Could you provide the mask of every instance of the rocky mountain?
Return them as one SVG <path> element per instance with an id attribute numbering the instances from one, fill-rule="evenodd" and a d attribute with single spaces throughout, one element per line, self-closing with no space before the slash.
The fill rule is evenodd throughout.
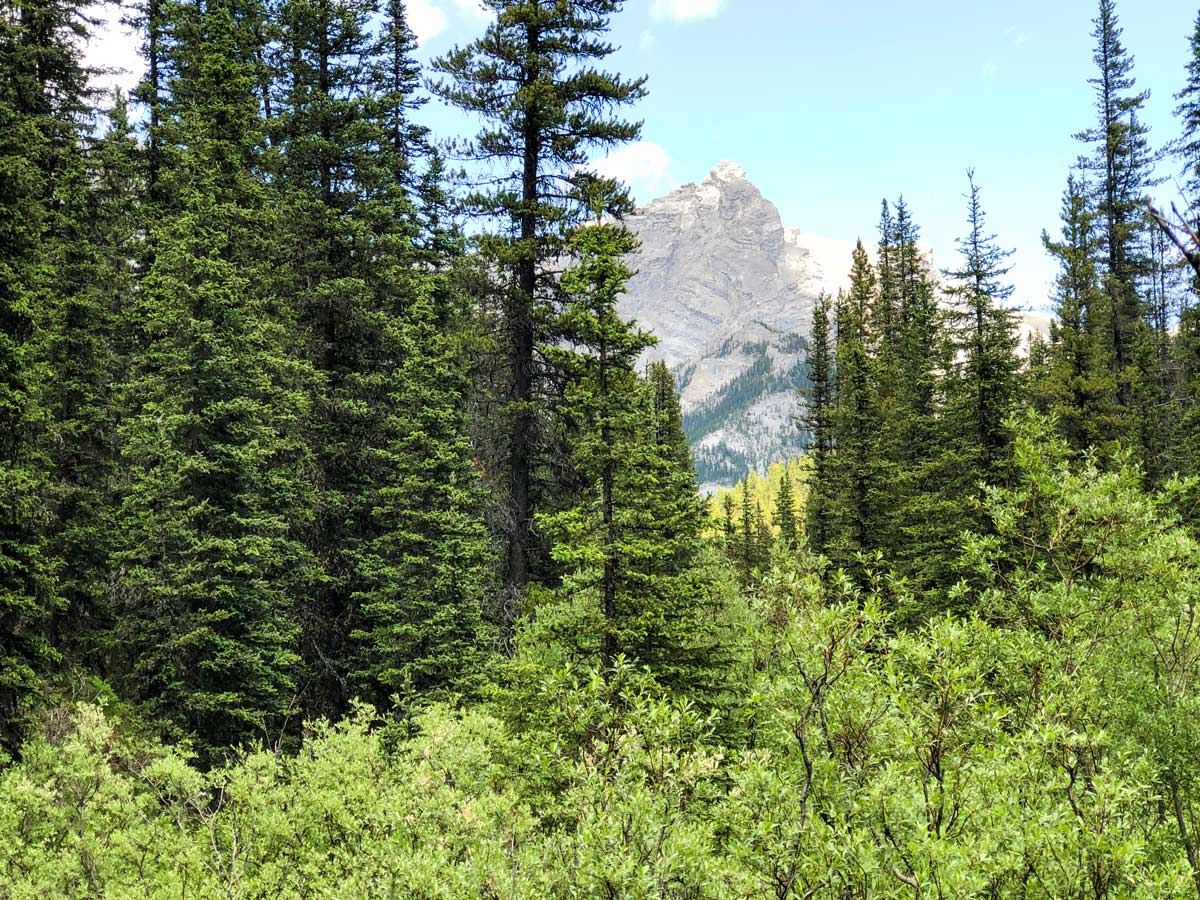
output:
<path id="1" fill-rule="evenodd" d="M 734 482 L 752 468 L 762 469 L 774 460 L 799 453 L 803 445 L 799 391 L 807 382 L 806 354 L 813 307 L 820 290 L 836 291 L 845 279 L 853 244 L 811 236 L 783 226 L 777 209 L 755 188 L 738 165 L 723 161 L 700 184 L 688 184 L 646 206 L 627 221 L 641 238 L 641 251 L 632 263 L 637 273 L 621 306 L 622 314 L 654 332 L 661 341 L 648 355 L 666 361 L 675 374 L 681 392 L 686 428 L 693 443 L 701 482 L 708 488 Z"/>

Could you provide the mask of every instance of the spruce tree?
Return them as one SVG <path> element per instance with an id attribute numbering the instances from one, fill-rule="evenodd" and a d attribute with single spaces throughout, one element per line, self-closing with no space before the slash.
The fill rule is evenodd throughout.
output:
<path id="1" fill-rule="evenodd" d="M 30 694 L 38 674 L 57 658 L 48 636 L 49 619 L 61 603 L 45 538 L 51 516 L 45 490 L 48 476 L 44 442 L 38 438 L 45 418 L 38 401 L 40 335 L 58 288 L 57 256 L 70 236 L 74 208 L 64 209 L 64 202 L 78 198 L 82 148 L 90 105 L 88 73 L 79 60 L 87 22 L 83 6 L 73 0 L 30 0 L 6 4 L 0 17 L 0 747 L 15 740 L 18 728 L 17 711 Z"/>
<path id="2" fill-rule="evenodd" d="M 50 143 L 41 122 L 42 101 L 35 73 L 36 48 L 17 9 L 7 8 L 0 18 L 0 248 L 0 409 L 0 746 L 11 745 L 17 738 L 17 711 L 35 684 L 37 672 L 53 657 L 44 631 L 56 600 L 42 535 L 43 511 L 40 501 L 42 474 L 33 439 L 35 416 L 32 400 L 34 316 L 43 275 L 43 233 L 47 217 L 48 177 L 40 162 Z"/>
<path id="3" fill-rule="evenodd" d="M 114 511 L 118 479 L 117 400 L 115 389 L 128 363 L 125 337 L 128 327 L 126 304 L 136 291 L 137 261 L 142 253 L 140 203 L 143 186 L 140 155 L 123 96 L 116 96 L 106 131 L 85 157 L 81 154 L 62 180 L 57 193 L 59 226 L 52 247 L 50 264 L 56 274 L 56 290 L 44 308 L 37 350 L 43 367 L 37 393 L 47 420 L 41 438 L 47 466 L 52 522 L 47 531 L 50 553 L 58 565 L 60 589 L 67 608 L 57 625 L 58 639 L 84 653 L 94 651 L 96 636 L 106 624 L 114 538 L 120 529 Z"/>
<path id="4" fill-rule="evenodd" d="M 735 504 L 733 492 L 731 491 L 723 495 L 722 502 L 722 517 L 721 521 L 723 544 L 726 557 L 731 562 L 736 563 L 738 558 L 737 549 L 737 523 L 735 517 Z"/>
<path id="5" fill-rule="evenodd" d="M 282 287 L 296 311 L 305 357 L 315 371 L 308 436 L 314 462 L 316 520 L 306 543 L 325 569 L 319 587 L 300 610 L 306 681 L 305 707 L 310 714 L 342 715 L 356 692 L 383 706 L 395 695 L 409 706 L 417 695 L 433 698 L 469 690 L 480 667 L 484 640 L 481 610 L 490 552 L 482 533 L 482 508 L 471 449 L 464 436 L 464 343 L 449 268 L 458 249 L 447 229 L 418 208 L 439 193 L 440 166 L 421 173 L 417 166 L 429 154 L 426 129 L 410 121 L 418 105 L 419 69 L 411 57 L 415 44 L 401 0 L 387 3 L 377 36 L 371 33 L 372 8 L 361 3 L 288 0 L 280 9 L 279 39 L 270 57 L 274 71 L 273 167 L 287 213 L 290 281 Z"/>
<path id="6" fill-rule="evenodd" d="M 308 464 L 300 426 L 307 415 L 307 370 L 291 353 L 294 325 L 270 291 L 280 224 L 257 173 L 264 146 L 254 95 L 256 25 L 262 10 L 240 0 L 214 0 L 205 7 L 196 42 L 182 44 L 187 82 L 176 85 L 172 130 L 185 139 L 178 152 L 176 211 L 155 224 L 155 259 L 137 298 L 140 340 L 124 400 L 128 416 L 122 427 L 129 484 L 121 512 L 117 621 L 108 637 L 110 652 L 125 661 L 114 676 L 123 695 L 137 702 L 168 732 L 193 735 L 210 760 L 223 747 L 250 739 L 278 738 L 298 698 L 295 605 L 312 588 L 314 561 L 297 538 L 309 522 L 312 499 L 303 477 Z"/>
<path id="7" fill-rule="evenodd" d="M 833 532 L 832 510 L 833 494 L 831 456 L 834 451 L 835 371 L 835 337 L 831 330 L 833 306 L 830 296 L 822 291 L 814 309 L 808 359 L 809 387 L 804 393 L 804 412 L 803 425 L 807 432 L 807 450 L 813 461 L 808 485 L 805 511 L 808 546 L 816 555 L 828 555 Z"/>
<path id="8" fill-rule="evenodd" d="M 675 388 L 664 366 L 652 367 L 648 379 L 637 376 L 637 359 L 655 340 L 618 316 L 615 306 L 631 273 L 623 259 L 636 247 L 634 237 L 620 224 L 599 221 L 574 230 L 569 245 L 575 262 L 561 276 L 567 304 L 556 325 L 574 338 L 571 345 L 548 348 L 570 380 L 565 396 L 571 418 L 580 424 L 571 446 L 572 461 L 587 483 L 580 500 L 564 511 L 545 518 L 546 527 L 559 537 L 554 554 L 567 570 L 561 596 L 583 599 L 595 609 L 598 634 L 586 627 L 570 629 L 579 651 L 595 657 L 607 672 L 620 655 L 648 668 L 667 686 L 683 690 L 708 683 L 715 646 L 705 619 L 713 597 L 702 562 L 705 509 L 687 450 Z"/>
<path id="9" fill-rule="evenodd" d="M 1146 343 L 1149 337 L 1143 318 L 1142 283 L 1150 270 L 1145 254 L 1146 216 L 1142 201 L 1155 182 L 1153 172 L 1155 159 L 1148 146 L 1148 129 L 1139 116 L 1150 93 L 1137 91 L 1133 74 L 1134 60 L 1121 42 L 1122 33 L 1114 0 L 1100 0 L 1093 33 L 1096 44 L 1093 60 L 1099 72 L 1089 82 L 1095 91 L 1097 119 L 1095 126 L 1077 135 L 1077 139 L 1093 148 L 1091 155 L 1080 160 L 1086 171 L 1094 174 L 1092 203 L 1098 220 L 1098 270 L 1110 317 L 1108 325 L 1117 400 L 1124 420 L 1122 429 L 1128 441 L 1140 444 L 1145 432 L 1142 406 L 1152 373 L 1147 370 Z"/>
<path id="10" fill-rule="evenodd" d="M 1013 294 L 1014 289 L 1005 279 L 1011 268 L 1008 264 L 1013 252 L 1001 249 L 986 228 L 986 215 L 973 171 L 968 171 L 968 233 L 958 241 L 962 265 L 945 273 L 951 281 L 949 292 L 955 303 L 952 333 L 955 367 L 950 389 L 950 426 L 958 432 L 958 450 L 963 454 L 958 467 L 971 493 L 979 483 L 1003 484 L 1008 470 L 1012 437 L 1005 423 L 1017 403 L 1019 383 L 1018 333 L 1014 312 L 1003 305 Z"/>
<path id="11" fill-rule="evenodd" d="M 546 338 L 556 291 L 555 270 L 564 250 L 564 235 L 588 215 L 587 203 L 578 187 L 585 178 L 580 169 L 593 149 L 610 149 L 637 138 L 641 125 L 619 118 L 620 110 L 644 96 L 644 79 L 625 80 L 596 68 L 616 48 L 605 39 L 611 16 L 623 9 L 624 0 L 485 0 L 496 17 L 482 37 L 433 63 L 445 79 L 434 84 L 434 92 L 456 107 L 481 116 L 487 124 L 464 154 L 495 166 L 468 201 L 477 212 L 497 222 L 497 230 L 482 242 L 482 250 L 502 275 L 499 298 L 504 375 L 494 379 L 502 388 L 502 437 L 494 468 L 503 482 L 507 552 L 505 577 L 512 609 L 530 580 L 542 575 L 534 524 L 544 491 L 539 473 L 547 388 L 537 348 Z M 610 196 L 612 212 L 628 208 L 628 200 L 618 192 Z"/>
<path id="12" fill-rule="evenodd" d="M 1178 102 L 1175 114 L 1180 123 L 1181 133 L 1179 139 L 1173 144 L 1172 149 L 1178 163 L 1190 222 L 1194 229 L 1200 226 L 1200 13 L 1198 13 L 1194 27 L 1189 39 L 1189 52 L 1186 68 L 1185 87 L 1174 96 Z"/>
<path id="13" fill-rule="evenodd" d="M 758 555 L 757 548 L 757 531 L 749 488 L 749 478 L 742 482 L 742 494 L 740 499 L 737 541 L 737 566 L 743 584 L 749 584 L 756 565 Z"/>
<path id="14" fill-rule="evenodd" d="M 896 204 L 892 236 L 883 240 L 894 249 L 893 289 L 898 305 L 894 328 L 880 336 L 878 355 L 881 421 L 874 465 L 878 487 L 876 535 L 872 550 L 882 552 L 892 566 L 918 587 L 930 587 L 946 581 L 945 560 L 957 539 L 957 502 L 948 489 L 956 474 L 941 422 L 944 387 L 942 375 L 949 366 L 945 345 L 944 312 L 938 303 L 938 288 L 927 258 L 919 246 L 920 231 L 903 197 Z"/>
<path id="15" fill-rule="evenodd" d="M 1097 267 L 1096 214 L 1089 204 L 1089 192 L 1085 183 L 1072 173 L 1062 200 L 1061 236 L 1058 241 L 1043 233 L 1043 245 L 1059 266 L 1054 295 L 1056 313 L 1049 336 L 1048 361 L 1044 377 L 1035 381 L 1034 392 L 1043 410 L 1054 415 L 1071 447 L 1081 451 L 1093 447 L 1108 453 L 1120 436 L 1120 418 L 1117 411 L 1108 296 L 1101 290 Z"/>
<path id="16" fill-rule="evenodd" d="M 870 316 L 877 296 L 877 281 L 865 249 L 860 241 L 853 252 L 849 291 L 840 296 L 837 308 L 836 403 L 832 416 L 835 453 L 831 457 L 830 478 L 833 488 L 831 508 L 833 527 L 829 556 L 836 565 L 852 571 L 856 568 L 858 556 L 876 549 L 885 512 L 881 504 L 884 486 L 881 481 L 881 460 L 878 453 L 880 420 L 872 336 L 869 329 Z"/>
<path id="17" fill-rule="evenodd" d="M 566 397 L 576 420 L 585 423 L 572 451 L 577 466 L 592 488 L 582 505 L 559 517 L 556 524 L 568 538 L 555 549 L 558 559 L 585 576 L 598 590 L 604 628 L 599 641 L 601 666 L 607 671 L 626 645 L 624 630 L 630 602 L 625 554 L 637 549 L 629 546 L 618 522 L 625 497 L 616 496 L 618 478 L 638 451 L 639 433 L 637 359 L 655 340 L 618 317 L 615 304 L 631 273 L 622 259 L 637 247 L 633 235 L 617 223 L 580 226 L 571 236 L 569 248 L 578 261 L 563 274 L 562 287 L 570 301 L 560 318 L 560 328 L 573 336 L 578 349 L 555 352 L 572 382 Z"/>
<path id="18" fill-rule="evenodd" d="M 371 539 L 347 553 L 357 572 L 353 602 L 361 606 L 361 627 L 354 632 L 357 692 L 381 706 L 397 695 L 404 706 L 472 694 L 480 688 L 482 670 L 494 642 L 483 614 L 483 598 L 490 590 L 495 555 L 483 522 L 484 495 L 465 434 L 465 399 L 471 386 L 459 331 L 446 326 L 458 324 L 439 315 L 436 292 L 412 299 L 398 338 L 400 361 L 388 400 L 393 408 L 390 444 L 374 452 L 371 462 L 386 473 L 360 502 L 369 510 Z"/>
<path id="19" fill-rule="evenodd" d="M 800 538 L 796 508 L 796 502 L 790 474 L 785 466 L 779 491 L 776 500 L 776 513 L 775 518 L 779 531 L 779 542 L 787 553 L 794 553 L 798 547 Z"/>

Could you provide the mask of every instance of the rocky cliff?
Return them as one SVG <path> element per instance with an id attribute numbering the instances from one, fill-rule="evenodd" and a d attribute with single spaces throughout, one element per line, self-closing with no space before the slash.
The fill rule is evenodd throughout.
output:
<path id="1" fill-rule="evenodd" d="M 799 391 L 806 383 L 806 350 L 813 306 L 821 289 L 835 291 L 845 278 L 853 245 L 785 229 L 776 208 L 753 186 L 740 166 L 724 161 L 699 184 L 689 184 L 650 204 L 627 221 L 640 237 L 642 248 L 633 263 L 637 273 L 621 306 L 622 314 L 654 332 L 661 341 L 649 354 L 667 362 L 676 375 L 681 392 L 686 427 L 695 449 L 701 482 L 707 487 L 735 482 L 749 470 L 801 451 L 804 438 L 797 421 L 800 411 Z"/>

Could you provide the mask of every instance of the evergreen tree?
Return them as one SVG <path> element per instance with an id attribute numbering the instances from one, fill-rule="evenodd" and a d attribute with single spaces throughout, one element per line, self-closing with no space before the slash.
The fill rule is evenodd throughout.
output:
<path id="1" fill-rule="evenodd" d="M 371 7 L 359 3 L 289 0 L 280 10 L 280 38 L 272 56 L 276 81 L 273 159 L 290 226 L 287 295 L 293 298 L 307 359 L 315 370 L 309 438 L 315 465 L 316 519 L 307 544 L 325 570 L 319 588 L 300 611 L 308 712 L 333 716 L 345 714 L 353 692 L 363 692 L 380 706 L 395 694 L 408 705 L 419 695 L 430 698 L 470 689 L 480 667 L 484 637 L 481 610 L 490 552 L 483 535 L 479 489 L 464 429 L 463 341 L 447 268 L 458 248 L 417 206 L 438 193 L 439 166 L 422 175 L 415 165 L 428 154 L 427 131 L 409 118 L 418 105 L 419 69 L 410 56 L 415 45 L 401 0 L 387 3 L 378 36 L 370 35 Z"/>
<path id="2" fill-rule="evenodd" d="M 18 9 L 8 6 L 0 18 L 0 248 L 0 405 L 0 746 L 13 744 L 17 736 L 16 712 L 34 685 L 37 670 L 52 658 L 44 629 L 55 600 L 41 532 L 42 511 L 38 502 L 41 472 L 31 442 L 34 418 L 31 400 L 33 318 L 43 249 L 41 239 L 45 218 L 46 175 L 39 163 L 47 138 L 38 122 L 38 83 L 30 75 L 33 59 L 30 41 Z"/>
<path id="3" fill-rule="evenodd" d="M 968 171 L 968 234 L 958 241 L 962 261 L 960 268 L 945 273 L 953 281 L 949 292 L 956 302 L 952 334 L 956 364 L 951 387 L 951 425 L 958 433 L 959 452 L 963 454 L 959 467 L 969 492 L 976 492 L 978 483 L 1003 484 L 1010 461 L 1012 436 L 1005 424 L 1018 399 L 1019 378 L 1018 335 L 1014 312 L 1001 305 L 1012 296 L 1014 289 L 1005 281 L 1012 252 L 1001 249 L 986 228 L 986 216 L 973 171 Z"/>
<path id="4" fill-rule="evenodd" d="M 1070 445 L 1078 451 L 1093 447 L 1108 451 L 1120 436 L 1120 420 L 1117 412 L 1108 297 L 1100 288 L 1096 262 L 1095 214 L 1089 204 L 1089 193 L 1085 184 L 1072 174 L 1063 198 L 1061 239 L 1057 241 L 1043 233 L 1043 244 L 1060 265 L 1055 287 L 1056 316 L 1050 331 L 1046 375 L 1034 385 L 1042 409 L 1054 415 Z"/>
<path id="5" fill-rule="evenodd" d="M 641 125 L 619 119 L 619 110 L 644 96 L 644 79 L 624 80 L 595 68 L 616 49 L 604 39 L 611 16 L 623 8 L 624 0 L 573 0 L 551 3 L 540 0 L 486 0 L 496 17 L 482 37 L 434 62 L 434 68 L 447 77 L 434 85 L 434 92 L 453 105 L 484 118 L 486 125 L 466 154 L 498 165 L 482 189 L 468 199 L 476 211 L 498 222 L 498 232 L 482 242 L 483 252 L 504 275 L 499 289 L 504 353 L 502 445 L 495 468 L 505 482 L 507 558 L 504 573 L 512 606 L 530 581 L 541 574 L 533 525 L 541 501 L 537 478 L 546 389 L 536 347 L 546 340 L 556 288 L 555 269 L 564 251 L 564 235 L 587 215 L 587 204 L 577 186 L 585 179 L 580 170 L 592 148 L 610 148 L 637 138 Z M 612 212 L 628 208 L 628 199 L 618 192 L 610 195 Z"/>
<path id="6" fill-rule="evenodd" d="M 413 121 L 413 114 L 425 103 L 421 91 L 421 69 L 414 57 L 417 46 L 416 38 L 410 27 L 404 0 L 386 0 L 378 41 L 374 49 L 374 83 L 381 86 L 379 105 L 383 117 L 387 151 L 394 178 L 408 189 L 410 195 L 419 194 L 423 179 L 419 177 L 416 163 L 434 154 L 429 141 L 429 129 Z M 439 166 L 434 166 L 433 185 L 440 184 L 442 174 Z"/>
<path id="7" fill-rule="evenodd" d="M 753 522 L 753 536 L 752 540 L 753 554 L 753 566 L 756 572 L 764 573 L 768 571 L 770 566 L 771 549 L 774 543 L 772 532 L 763 509 L 762 501 L 756 501 Z"/>
<path id="8" fill-rule="evenodd" d="M 601 666 L 607 671 L 623 649 L 622 630 L 629 603 L 625 553 L 637 549 L 626 545 L 618 522 L 617 474 L 630 463 L 638 442 L 636 360 L 655 340 L 619 318 L 615 305 L 631 274 L 622 259 L 637 247 L 632 234 L 617 224 L 583 225 L 572 234 L 570 248 L 579 261 L 564 273 L 561 286 L 570 300 L 561 317 L 562 331 L 573 335 L 580 349 L 556 353 L 572 381 L 566 400 L 573 408 L 575 420 L 586 423 L 573 451 L 578 469 L 589 481 L 593 490 L 582 506 L 561 517 L 558 524 L 570 538 L 555 550 L 562 562 L 585 573 L 590 585 L 598 589 L 604 629 L 599 641 Z M 598 558 L 587 559 L 594 543 L 599 545 Z"/>
<path id="9" fill-rule="evenodd" d="M 80 62 L 80 48 L 87 34 L 83 6 L 73 0 L 29 0 L 5 3 L 0 18 L 0 747 L 16 739 L 18 707 L 31 693 L 37 674 L 57 657 L 48 638 L 49 618 L 61 606 L 45 535 L 50 516 L 44 491 L 47 477 L 44 443 L 37 439 L 44 416 L 37 401 L 39 332 L 57 286 L 56 253 L 63 248 L 71 220 L 61 207 L 64 197 L 76 195 L 84 129 L 89 109 L 88 73 Z"/>
<path id="10" fill-rule="evenodd" d="M 790 553 L 795 551 L 799 545 L 799 533 L 796 509 L 796 503 L 790 475 L 785 467 L 776 503 L 776 513 L 775 520 L 778 526 L 780 542 L 785 550 Z"/>
<path id="11" fill-rule="evenodd" d="M 831 456 L 834 451 L 835 369 L 835 336 L 831 333 L 832 301 L 828 294 L 821 292 L 814 310 L 808 362 L 810 387 L 804 394 L 805 411 L 803 423 L 807 430 L 807 450 L 814 460 L 808 485 L 805 511 L 808 545 L 813 552 L 820 555 L 828 554 L 833 531 L 832 510 L 833 486 L 831 476 Z"/>
<path id="12" fill-rule="evenodd" d="M 652 361 L 647 368 L 647 380 L 653 390 L 656 428 L 655 437 L 657 443 L 675 464 L 680 472 L 686 472 L 693 467 L 690 445 L 683 427 L 683 420 L 674 380 L 666 364 L 661 361 Z"/>
<path id="13" fill-rule="evenodd" d="M 725 494 L 722 500 L 722 533 L 725 553 L 730 562 L 736 562 L 738 557 L 737 550 L 737 526 L 735 518 L 735 503 L 733 493 L 729 492 Z"/>
<path id="14" fill-rule="evenodd" d="M 142 187 L 140 151 L 133 135 L 124 98 L 117 95 L 104 136 L 65 173 L 57 192 L 59 225 L 50 260 L 57 286 L 42 318 L 38 352 L 43 368 L 37 393 L 47 420 L 41 443 L 48 469 L 53 521 L 48 531 L 50 554 L 57 563 L 66 617 L 58 623 L 59 640 L 84 650 L 92 650 L 96 635 L 107 622 L 107 606 L 112 567 L 113 541 L 119 529 L 115 514 L 117 478 L 117 399 L 114 389 L 125 368 L 126 303 L 136 290 L 136 260 L 141 256 L 140 198 Z"/>
<path id="15" fill-rule="evenodd" d="M 190 59 L 173 129 L 186 138 L 179 155 L 177 211 L 155 225 L 156 255 L 137 300 L 142 332 L 124 402 L 129 414 L 122 428 L 130 484 L 123 504 L 117 620 L 109 637 L 109 650 L 125 659 L 116 675 L 119 688 L 167 729 L 195 736 L 206 753 L 250 738 L 277 737 L 297 698 L 294 608 L 311 587 L 314 563 L 297 538 L 309 519 L 311 496 L 302 477 L 308 462 L 302 438 L 307 370 L 290 355 L 292 324 L 270 293 L 278 223 L 257 172 L 262 150 L 261 124 L 254 99 L 256 7 L 215 0 L 204 8 L 199 44 L 181 47 Z"/>
<path id="16" fill-rule="evenodd" d="M 1174 112 L 1180 123 L 1181 135 L 1171 148 L 1180 166 L 1182 183 L 1188 210 L 1188 217 L 1194 229 L 1200 226 L 1200 13 L 1198 13 L 1193 31 L 1189 38 L 1189 53 L 1186 69 L 1185 87 L 1174 96 L 1179 103 Z"/>
<path id="17" fill-rule="evenodd" d="M 757 531 L 749 488 L 749 480 L 742 481 L 742 494 L 739 506 L 739 518 L 737 548 L 737 564 L 743 584 L 749 584 L 754 571 L 758 555 L 757 548 Z"/>
<path id="18" fill-rule="evenodd" d="M 1147 335 L 1143 320 L 1142 280 L 1149 274 L 1144 245 L 1147 223 L 1142 200 L 1155 183 L 1153 173 L 1154 157 L 1148 147 L 1148 129 L 1138 116 L 1150 94 L 1135 91 L 1134 60 L 1120 41 L 1122 35 L 1114 0 L 1100 0 L 1094 27 L 1096 76 L 1089 80 L 1095 91 L 1097 118 L 1095 126 L 1077 135 L 1077 139 L 1092 147 L 1092 155 L 1080 161 L 1086 170 L 1095 174 L 1093 204 L 1098 224 L 1098 269 L 1107 302 L 1113 372 L 1127 440 L 1137 442 L 1145 434 L 1138 407 L 1151 373 L 1146 370 L 1145 346 Z"/>
<path id="19" fill-rule="evenodd" d="M 547 519 L 551 530 L 564 536 L 555 546 L 556 558 L 567 567 L 564 595 L 594 597 L 600 616 L 600 633 L 593 647 L 606 672 L 620 655 L 650 667 L 665 684 L 682 687 L 695 681 L 702 658 L 712 649 L 703 641 L 697 618 L 706 605 L 707 586 L 699 567 L 705 513 L 683 438 L 678 402 L 666 368 L 656 367 L 647 381 L 637 377 L 637 359 L 655 340 L 618 317 L 616 303 L 631 273 L 623 260 L 636 246 L 633 236 L 619 224 L 600 223 L 581 226 L 571 235 L 570 248 L 576 261 L 561 277 L 568 303 L 557 325 L 575 338 L 571 347 L 550 350 L 571 380 L 565 396 L 574 420 L 583 423 L 571 448 L 574 462 L 589 484 L 578 504 Z"/>
<path id="20" fill-rule="evenodd" d="M 884 242 L 894 248 L 893 288 L 898 304 L 894 328 L 881 340 L 878 352 L 880 427 L 874 465 L 877 490 L 874 551 L 882 551 L 892 566 L 920 588 L 943 584 L 948 580 L 945 563 L 957 541 L 960 519 L 957 498 L 949 488 L 957 474 L 941 420 L 945 398 L 944 372 L 950 367 L 944 332 L 944 313 L 938 302 L 938 287 L 927 259 L 919 247 L 920 231 L 902 197 L 896 204 L 893 235 Z"/>
<path id="21" fill-rule="evenodd" d="M 881 461 L 878 455 L 880 420 L 873 352 L 873 338 L 869 330 L 870 315 L 877 296 L 875 274 L 863 244 L 859 242 L 853 254 L 849 291 L 840 297 L 837 308 L 836 403 L 832 417 L 835 452 L 830 459 L 830 479 L 833 487 L 832 514 L 833 529 L 829 555 L 836 565 L 853 571 L 858 557 L 876 548 L 884 513 L 882 507 Z"/>
<path id="22" fill-rule="evenodd" d="M 396 694 L 405 706 L 476 692 L 491 641 L 482 612 L 494 565 L 492 546 L 483 524 L 484 496 L 466 438 L 463 418 L 470 371 L 464 364 L 460 335 L 437 314 L 436 296 L 413 299 L 398 341 L 401 362 L 392 384 L 395 421 L 390 445 L 377 450 L 373 462 L 391 477 L 380 479 L 366 500 L 373 538 L 350 555 L 359 574 L 353 602 L 362 605 L 362 627 L 353 636 L 358 643 L 356 683 L 361 694 L 382 705 Z"/>

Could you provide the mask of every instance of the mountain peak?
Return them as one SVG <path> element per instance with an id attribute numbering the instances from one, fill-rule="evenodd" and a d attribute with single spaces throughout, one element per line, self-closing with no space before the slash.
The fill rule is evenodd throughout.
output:
<path id="1" fill-rule="evenodd" d="M 707 180 L 719 182 L 742 181 L 746 180 L 746 171 L 737 163 L 729 160 L 725 160 L 717 164 L 711 171 Z"/>

